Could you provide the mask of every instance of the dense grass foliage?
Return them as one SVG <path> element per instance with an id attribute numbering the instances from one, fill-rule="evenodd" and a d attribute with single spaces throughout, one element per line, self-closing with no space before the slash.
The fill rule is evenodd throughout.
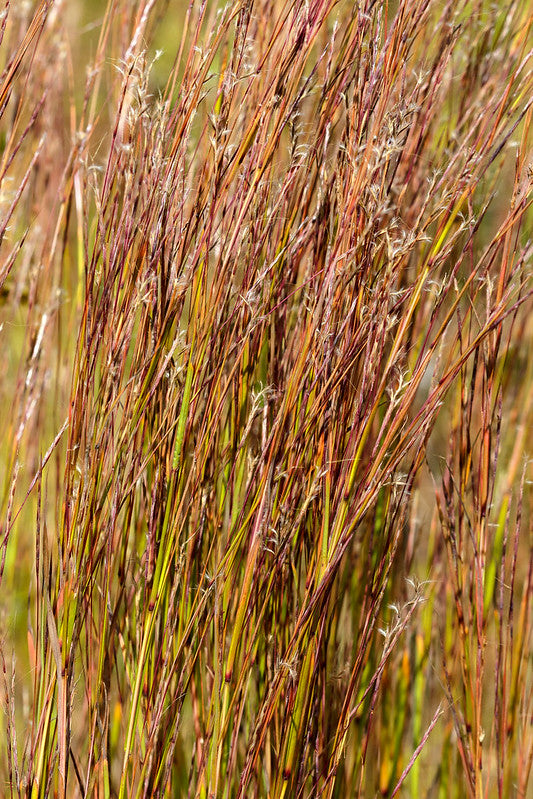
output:
<path id="1" fill-rule="evenodd" d="M 328 797 L 522 797 L 531 796 L 533 751 L 533 476 L 532 173 L 533 35 L 530 0 L 384 0 L 246 0 L 180 3 L 163 0 L 111 0 L 96 20 L 74 2 L 9 2 L 1 15 L 0 140 L 0 481 L 0 663 L 4 734 L 0 736 L 0 794 L 21 797 Z"/>

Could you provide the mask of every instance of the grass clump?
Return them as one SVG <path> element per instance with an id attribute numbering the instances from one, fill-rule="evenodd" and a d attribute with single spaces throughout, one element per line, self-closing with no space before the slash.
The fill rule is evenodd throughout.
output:
<path id="1" fill-rule="evenodd" d="M 1 138 L 2 246 L 0 263 L 2 348 L 12 354 L 2 369 L 2 666 L 6 734 L 0 752 L 3 785 L 10 796 L 368 797 L 527 797 L 533 757 L 531 671 L 533 569 L 530 456 L 533 391 L 531 196 L 532 36 L 529 2 L 402 0 L 398 3 L 266 0 L 192 3 L 180 9 L 161 0 L 111 0 L 94 26 L 89 57 L 62 2 L 7 5 L 2 18 Z M 169 25 L 180 29 L 169 52 Z"/>

